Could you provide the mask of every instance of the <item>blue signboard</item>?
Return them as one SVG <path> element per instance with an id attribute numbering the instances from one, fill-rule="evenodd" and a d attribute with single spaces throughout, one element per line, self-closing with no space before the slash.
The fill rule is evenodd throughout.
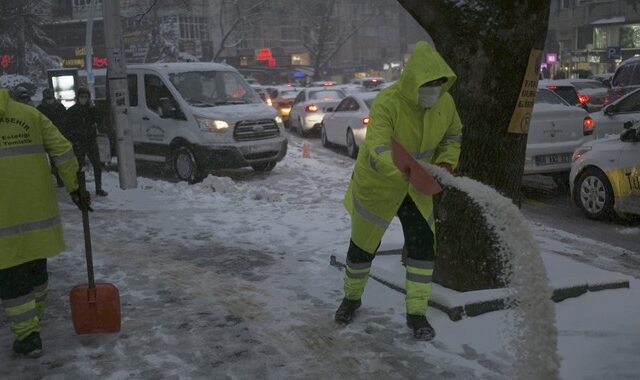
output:
<path id="1" fill-rule="evenodd" d="M 621 48 L 619 47 L 608 47 L 607 50 L 607 55 L 608 59 L 619 59 L 622 57 L 621 52 Z"/>

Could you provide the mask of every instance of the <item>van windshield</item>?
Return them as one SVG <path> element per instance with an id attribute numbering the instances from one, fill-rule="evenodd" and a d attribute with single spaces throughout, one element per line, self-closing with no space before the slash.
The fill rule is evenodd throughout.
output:
<path id="1" fill-rule="evenodd" d="M 259 103 L 260 99 L 255 92 L 238 73 L 231 71 L 193 71 L 169 74 L 170 81 L 182 96 L 186 102 L 195 107 L 210 107 L 222 105 Z"/>

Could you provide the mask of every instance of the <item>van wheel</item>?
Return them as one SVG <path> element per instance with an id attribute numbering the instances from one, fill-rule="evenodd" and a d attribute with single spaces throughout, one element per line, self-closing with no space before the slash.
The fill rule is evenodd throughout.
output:
<path id="1" fill-rule="evenodd" d="M 358 148 L 355 142 L 355 139 L 352 131 L 350 127 L 347 131 L 346 142 L 348 155 L 352 158 L 357 158 L 358 152 Z"/>
<path id="2" fill-rule="evenodd" d="M 594 168 L 589 168 L 577 179 L 574 191 L 574 199 L 580 209 L 585 213 L 588 218 L 599 220 L 607 219 L 613 214 L 614 198 L 612 186 L 604 173 L 598 169 Z"/>
<path id="3" fill-rule="evenodd" d="M 261 172 L 269 172 L 274 169 L 276 165 L 276 161 L 270 161 L 265 163 L 253 164 L 251 166 L 254 171 Z"/>
<path id="4" fill-rule="evenodd" d="M 207 175 L 199 169 L 197 161 L 192 149 L 186 146 L 180 146 L 175 149 L 172 154 L 173 160 L 173 170 L 175 175 L 179 180 L 188 182 L 189 183 L 196 183 L 201 181 Z"/>

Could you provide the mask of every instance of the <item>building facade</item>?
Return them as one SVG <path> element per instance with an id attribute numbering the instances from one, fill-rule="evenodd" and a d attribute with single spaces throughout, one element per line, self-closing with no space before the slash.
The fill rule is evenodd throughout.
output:
<path id="1" fill-rule="evenodd" d="M 265 83 L 282 82 L 314 75 L 313 41 L 318 39 L 319 16 L 305 8 L 320 4 L 311 0 L 189 0 L 182 1 L 162 0 L 120 0 L 125 54 L 128 63 L 195 60 L 227 62 L 248 75 L 263 76 Z M 331 53 L 319 76 L 323 79 L 349 80 L 355 76 L 380 75 L 395 80 L 415 42 L 426 37 L 426 33 L 395 0 L 336 0 L 328 20 L 326 46 Z M 63 68 L 85 69 L 85 52 L 87 19 L 89 18 L 90 0 L 48 0 L 42 11 L 48 15 L 42 28 L 54 43 L 44 48 L 50 55 L 60 57 Z M 107 64 L 103 29 L 102 0 L 96 0 L 92 44 L 94 69 L 105 69 Z M 336 43 L 346 36 L 351 37 L 343 43 Z"/>
<path id="2" fill-rule="evenodd" d="M 596 74 L 613 72 L 622 60 L 640 54 L 640 4 L 635 6 L 626 0 L 552 0 L 549 23 L 549 30 L 546 49 L 551 56 L 551 60 L 557 62 L 548 62 L 549 68 L 556 73 L 563 72 L 565 76 L 586 76 L 590 74 Z"/>

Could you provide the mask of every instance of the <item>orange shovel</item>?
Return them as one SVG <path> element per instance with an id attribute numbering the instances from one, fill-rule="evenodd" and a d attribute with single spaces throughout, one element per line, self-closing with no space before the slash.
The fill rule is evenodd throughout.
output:
<path id="1" fill-rule="evenodd" d="M 429 171 L 429 170 L 419 163 L 393 136 L 391 142 L 391 146 L 392 160 L 401 172 L 407 175 L 411 184 L 420 192 L 427 195 L 434 195 L 441 192 L 442 188 Z"/>
<path id="2" fill-rule="evenodd" d="M 74 327 L 77 334 L 108 333 L 120 332 L 121 326 L 120 299 L 117 287 L 109 283 L 95 283 L 89 222 L 88 207 L 83 204 L 82 211 L 88 279 L 88 284 L 75 286 L 70 293 L 70 302 Z M 78 174 L 79 184 L 79 191 L 82 197 L 86 192 L 85 173 L 81 170 Z"/>

